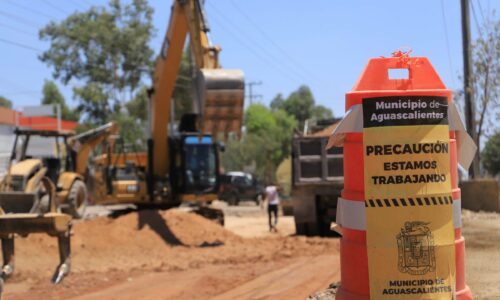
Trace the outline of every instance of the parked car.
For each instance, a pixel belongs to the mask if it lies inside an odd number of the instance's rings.
[[[254,201],[258,205],[259,205],[263,191],[263,187],[253,175],[249,173],[241,172],[229,172],[221,175],[220,186],[219,199],[226,201],[230,205],[237,205],[241,201]]]

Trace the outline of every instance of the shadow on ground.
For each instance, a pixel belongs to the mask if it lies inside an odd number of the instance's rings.
[[[149,226],[154,232],[164,240],[167,244],[175,246],[183,246],[183,244],[173,233],[168,226],[163,218],[157,210],[142,210],[138,212],[138,230],[142,229],[145,225]]]

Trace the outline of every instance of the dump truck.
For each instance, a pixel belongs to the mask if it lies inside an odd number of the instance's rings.
[[[337,202],[343,188],[343,148],[336,148],[326,149],[329,137],[335,128],[338,121],[338,119],[318,121],[315,130],[311,133],[295,134],[292,140],[292,188],[291,195],[297,234],[311,236],[336,236],[335,232],[330,230],[331,223],[336,221]]]

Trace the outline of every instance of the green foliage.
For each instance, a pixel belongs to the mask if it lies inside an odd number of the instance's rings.
[[[191,51],[189,46],[184,50],[175,87],[173,92],[173,96],[175,108],[175,114],[176,120],[180,120],[181,116],[185,113],[192,112],[193,96],[193,85],[192,81],[193,69],[193,64],[191,60]]]
[[[117,151],[120,152],[124,150],[136,151],[140,151],[144,150],[146,143],[145,138],[143,122],[130,115],[122,113],[116,113],[111,116],[111,120],[115,121],[120,129],[120,137],[123,141],[117,144]],[[127,149],[123,149],[124,145]]]
[[[482,162],[485,169],[493,176],[500,175],[500,131],[492,136],[486,143],[484,148],[481,154]]]
[[[321,105],[317,105],[312,108],[312,110],[311,117],[316,120],[329,119],[333,118],[333,114],[331,110],[331,109]]]
[[[148,117],[148,111],[149,101],[148,88],[143,85],[137,93],[134,99],[127,103],[126,105],[129,115],[134,118],[141,121],[146,121]]]
[[[0,96],[0,107],[12,108],[12,101],[3,96]]]
[[[275,120],[272,112],[265,106],[261,104],[253,104],[248,107],[245,113],[245,126],[248,133],[253,134],[265,134],[265,132],[275,128],[276,126],[276,120]]]
[[[274,179],[275,170],[282,160],[290,155],[291,149],[291,141],[294,128],[298,125],[294,117],[289,115],[283,110],[272,111],[268,108],[261,104],[254,104],[248,107],[245,116],[245,122],[246,132],[240,141],[234,140],[230,140],[227,144],[226,151],[223,155],[223,164],[226,171],[239,170],[243,170],[249,166],[253,167],[253,172],[260,178],[267,182],[269,182]]]
[[[272,110],[276,110],[284,108],[283,107],[283,103],[286,101],[281,93],[278,93],[273,99],[270,103],[270,107]]]
[[[314,98],[311,91],[308,86],[302,85],[304,86],[300,86],[298,90],[291,93],[283,104],[283,109],[289,114],[296,118],[300,125],[304,124],[305,120],[309,119],[311,117],[314,104]]]
[[[80,99],[86,99],[79,102],[77,109],[79,112],[83,112],[85,115],[85,119],[86,123],[103,124],[107,122],[113,110],[110,107],[108,101],[108,94],[104,91],[103,86],[99,83],[95,82],[91,82],[82,87],[77,87],[73,88],[73,93],[75,98]]]
[[[79,116],[78,112],[71,109],[66,105],[65,99],[54,82],[49,80],[45,80],[44,85],[42,91],[42,98],[41,103],[45,105],[60,105],[61,111],[61,117],[63,120],[74,121],[79,121]],[[56,109],[54,106],[54,112]]]
[[[316,119],[314,120],[334,118],[331,110],[321,105],[315,105],[315,101],[312,93],[308,86],[303,85],[293,92],[285,99],[284,99],[282,94],[279,94],[271,101],[270,106],[273,111],[282,110],[286,111],[289,115],[293,116],[298,121],[297,126],[302,127],[307,119]]]
[[[41,60],[54,68],[53,76],[66,84],[73,80],[83,85],[74,88],[74,96],[79,103],[78,107],[86,121],[101,124],[107,122],[113,114],[118,113],[126,102],[134,98],[141,85],[142,77],[151,73],[153,62],[153,51],[149,46],[149,42],[153,33],[152,16],[153,11],[146,0],[134,0],[129,4],[123,4],[118,0],[110,0],[108,7],[93,7],[85,12],[76,12],[59,23],[51,22],[40,31],[40,39],[50,42],[50,48],[40,56]]]

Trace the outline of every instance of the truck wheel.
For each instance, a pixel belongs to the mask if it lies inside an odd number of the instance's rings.
[[[239,201],[239,198],[237,194],[233,193],[229,196],[228,200],[228,204],[231,206],[233,206],[238,205]]]
[[[262,201],[262,197],[261,195],[257,195],[254,200],[257,207],[258,206],[259,206]]]
[[[68,195],[66,203],[67,205],[61,210],[65,213],[69,214],[77,219],[82,219],[88,202],[88,192],[85,184],[80,180],[75,180],[70,189]]]

